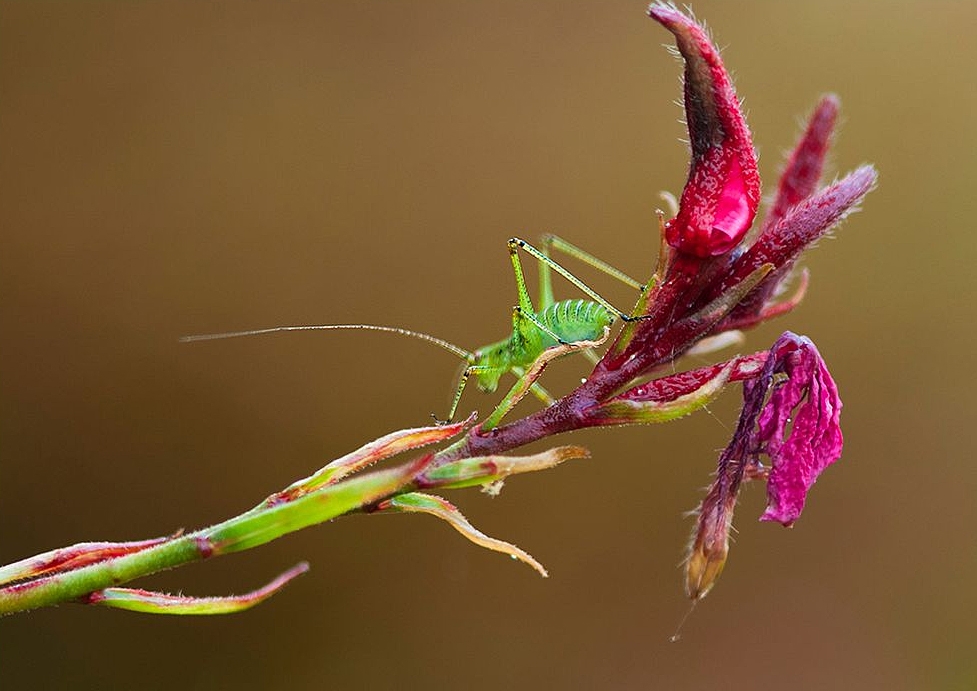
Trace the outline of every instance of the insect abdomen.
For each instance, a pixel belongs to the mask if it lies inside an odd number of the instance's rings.
[[[580,299],[556,302],[537,314],[538,320],[565,342],[570,343],[585,340],[597,340],[603,335],[605,327],[611,324],[614,318],[608,310],[598,303]],[[546,348],[556,344],[547,343]]]

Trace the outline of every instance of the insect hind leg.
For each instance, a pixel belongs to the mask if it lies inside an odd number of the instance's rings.
[[[617,308],[565,268],[546,254],[527,242],[519,238],[511,238],[508,242],[510,254],[513,258],[513,263],[517,268],[517,281],[524,288],[525,284],[518,259],[518,250],[521,249],[538,260],[542,264],[541,273],[550,269],[558,273],[593,300],[625,322],[635,321],[639,318],[632,317]],[[642,285],[629,277],[597,259],[593,258],[595,262],[615,273],[610,274],[619,277],[623,277],[638,287]],[[543,299],[552,299],[552,290],[543,286],[544,291]],[[587,254],[579,251],[582,256]]]
[[[540,252],[549,257],[552,250],[557,250],[610,276],[630,287],[637,290],[643,290],[645,286],[622,271],[571,243],[559,236],[547,233],[542,236],[540,242]]]

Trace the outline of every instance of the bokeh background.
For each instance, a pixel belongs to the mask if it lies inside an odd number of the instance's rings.
[[[446,407],[457,362],[428,345],[378,333],[299,334],[182,346],[180,335],[283,324],[362,322],[408,326],[472,347],[505,336],[515,293],[504,240],[555,231],[642,279],[655,259],[657,191],[681,191],[687,165],[678,108],[680,65],[661,47],[671,36],[644,16],[642,2],[404,2],[6,2],[0,8],[0,563],[85,539],[139,539],[221,520],[368,439],[425,421]],[[844,118],[831,175],[874,161],[882,184],[838,233],[807,256],[813,279],[807,301],[793,314],[751,333],[747,349],[762,349],[786,327],[814,337],[843,389],[845,458],[822,477],[795,529],[757,523],[764,492],[751,486],[739,507],[736,542],[721,582],[689,619],[678,644],[668,640],[686,609],[678,566],[691,522],[682,513],[695,505],[735,421],[738,393],[732,390],[709,411],[667,426],[586,432],[565,440],[589,446],[594,458],[512,481],[495,500],[472,490],[451,495],[478,527],[527,548],[550,569],[551,579],[466,543],[444,524],[422,516],[356,516],[308,530],[257,550],[142,580],[140,586],[205,595],[245,591],[303,558],[313,570],[269,602],[245,614],[222,618],[164,618],[69,605],[0,620],[0,683],[7,689],[223,688],[972,689],[977,682],[974,426],[974,190],[977,3],[700,1],[693,8],[713,28],[748,109],[768,190],[802,117],[825,90],[841,94]],[[585,366],[566,360],[547,373],[547,386],[565,392]],[[623,306],[635,297],[603,277],[579,272]],[[471,391],[462,407],[487,413],[493,399]]]

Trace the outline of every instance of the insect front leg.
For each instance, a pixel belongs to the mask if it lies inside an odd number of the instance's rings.
[[[491,365],[475,364],[470,364],[461,372],[448,416],[446,420],[440,420],[432,414],[437,424],[449,424],[453,420],[462,396],[468,381],[472,374],[478,375],[492,372],[500,375],[504,372],[499,371],[499,367]]]

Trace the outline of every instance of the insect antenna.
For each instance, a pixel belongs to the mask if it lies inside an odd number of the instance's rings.
[[[233,338],[291,331],[338,330],[369,330],[393,333],[413,338],[431,343],[451,353],[469,363],[474,362],[475,358],[474,354],[449,342],[431,335],[397,327],[363,324],[334,324],[332,325],[303,325],[285,326],[230,332],[184,336],[178,340],[183,343]]]

